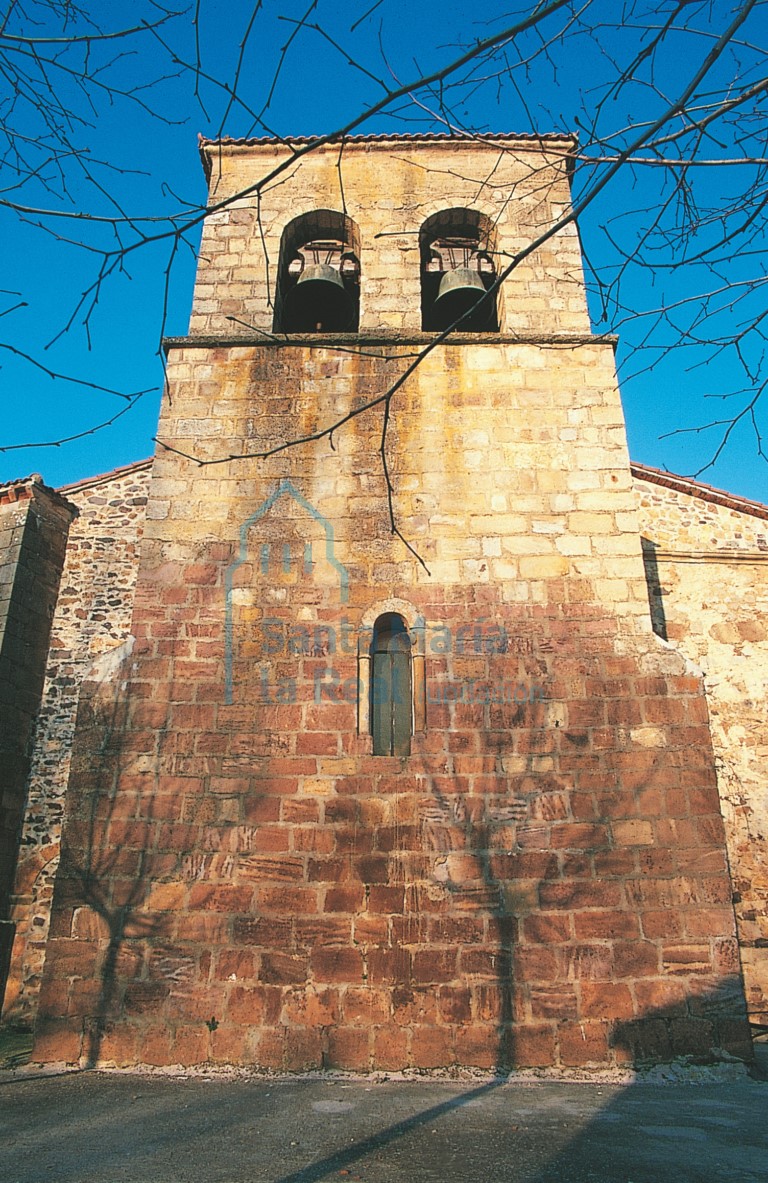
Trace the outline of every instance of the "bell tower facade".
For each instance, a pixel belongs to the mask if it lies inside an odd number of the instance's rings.
[[[123,1064],[227,1062],[276,1069],[570,1068],[750,1054],[728,870],[701,677],[653,634],[611,338],[591,335],[575,226],[549,233],[568,210],[572,141],[558,137],[365,136],[334,143],[259,141],[201,143],[211,193],[188,337],[168,341],[169,391],[163,403],[136,597],[133,645],[93,673],[81,702],[36,1045],[37,1058]]]

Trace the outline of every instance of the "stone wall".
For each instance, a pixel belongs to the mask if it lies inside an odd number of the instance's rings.
[[[657,630],[701,669],[704,675],[735,896],[740,948],[750,1014],[756,1022],[768,1023],[768,742],[766,734],[768,663],[768,507],[731,496],[690,481],[636,466],[634,471],[654,619]]]
[[[0,486],[0,996],[2,1000],[14,927],[9,899],[17,860],[19,835],[24,817],[26,781],[31,761],[35,720],[40,700],[50,632],[69,526],[74,510],[66,500],[44,486],[39,475]]]
[[[42,693],[37,720],[34,751],[26,787],[26,810],[10,913],[17,929],[3,1014],[6,1019],[25,1023],[34,1018],[47,938],[52,891],[59,860],[59,842],[78,697],[83,676],[97,657],[122,643],[129,632],[138,561],[138,543],[142,533],[150,462],[146,461],[62,489],[77,514],[71,526],[55,614],[51,602],[50,651],[46,631],[40,675]]]

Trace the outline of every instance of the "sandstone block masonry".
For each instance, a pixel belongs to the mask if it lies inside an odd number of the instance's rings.
[[[135,597],[132,651],[88,679],[81,696],[37,1029],[36,1058],[96,1063],[239,1063],[279,1069],[582,1066],[750,1053],[725,843],[701,676],[653,633],[611,341],[589,336],[575,234],[562,232],[531,254],[531,273],[512,274],[497,305],[498,330],[460,335],[426,353],[391,401],[384,440],[381,395],[434,337],[422,331],[418,236],[425,225],[494,228],[493,251],[504,257],[536,238],[568,203],[566,140],[472,142],[384,137],[345,143],[340,194],[337,144],[296,160],[281,143],[226,144],[206,147],[214,201],[286,162],[282,182],[209,219],[190,338],[169,342],[170,395],[163,404]],[[301,226],[343,225],[360,263],[359,332],[274,333],[278,294],[267,279]]]
[[[687,480],[636,466],[635,475],[654,626],[660,634],[694,662],[704,675],[733,884],[742,964],[746,981],[748,1009],[754,1022],[768,1024],[768,785],[766,781],[766,691],[768,672],[768,507]]]

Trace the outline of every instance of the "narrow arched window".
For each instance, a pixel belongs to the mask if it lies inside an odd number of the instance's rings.
[[[315,210],[296,218],[285,227],[281,240],[275,312],[275,330],[288,333],[343,332],[357,332],[359,325],[360,276],[359,253],[359,237],[356,226],[346,215],[330,210]]]
[[[420,230],[422,326],[423,331],[442,331],[458,321],[457,332],[485,332],[498,331],[497,303],[495,293],[487,294],[496,279],[491,227],[488,219],[477,211],[459,208],[441,211],[427,219]]]
[[[371,647],[372,674],[371,679],[371,705],[370,714],[374,755],[406,756],[410,754],[412,727],[412,680],[411,639],[402,617],[393,613],[385,613],[377,619],[374,626]]]

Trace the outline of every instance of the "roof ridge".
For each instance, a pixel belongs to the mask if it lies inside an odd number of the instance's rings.
[[[59,493],[70,492],[97,485],[122,476],[134,471],[138,471],[150,467],[153,462],[153,456],[121,466],[108,471],[57,487]]]
[[[768,520],[768,504],[728,492],[695,479],[645,465],[638,462],[630,462],[630,468],[633,476],[703,500]]]
[[[248,137],[207,137],[198,132],[198,142],[200,146],[227,145],[243,146],[252,145],[282,144],[323,142],[336,143],[343,141],[351,143],[380,142],[496,142],[504,140],[541,141],[562,141],[577,142],[576,134],[565,132],[492,132],[484,133],[462,132],[452,133],[424,132],[420,133],[373,133],[317,135],[300,135]]]

